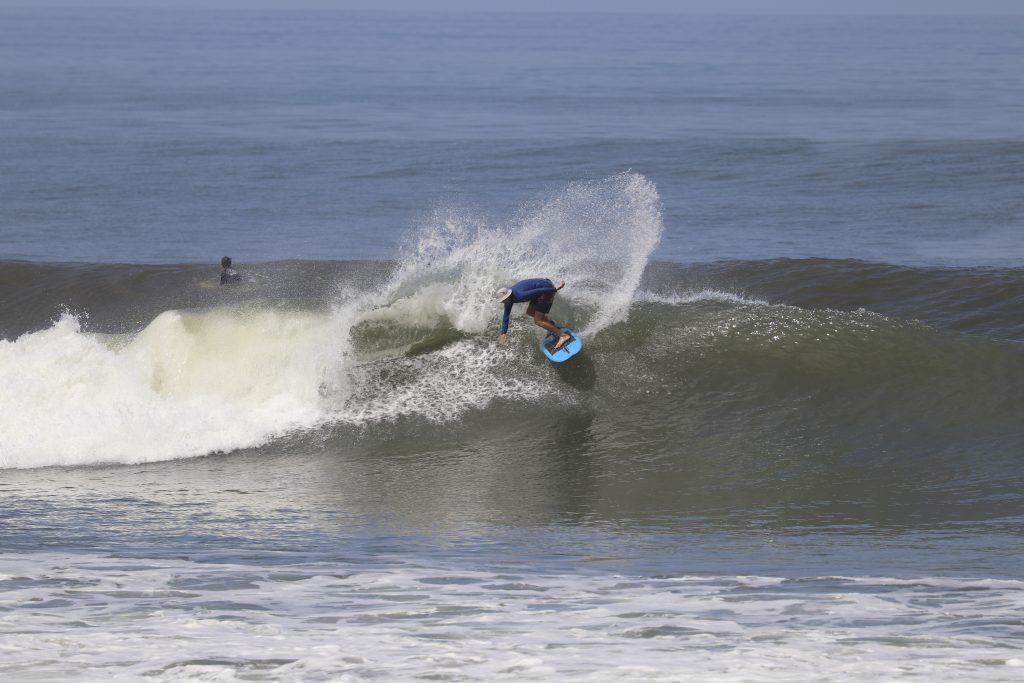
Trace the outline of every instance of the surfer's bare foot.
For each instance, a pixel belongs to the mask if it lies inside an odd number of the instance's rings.
[[[557,342],[554,347],[554,351],[560,350],[566,344],[571,340],[571,335],[567,334],[561,334]]]

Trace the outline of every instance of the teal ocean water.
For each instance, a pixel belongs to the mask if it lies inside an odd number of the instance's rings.
[[[1024,463],[1024,88],[1024,20],[1009,18],[873,18],[77,10],[0,7],[0,520],[0,676],[12,680],[324,681],[353,680],[1019,680],[1022,670]],[[501,310],[489,297],[495,287],[536,275],[568,281],[550,315],[580,331],[585,351],[565,365],[548,364],[536,346],[541,333],[516,311],[507,348],[496,345]],[[231,254],[242,281],[219,286],[219,258]]]

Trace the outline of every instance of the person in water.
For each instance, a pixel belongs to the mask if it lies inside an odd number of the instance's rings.
[[[534,319],[536,325],[558,336],[558,340],[554,347],[556,351],[571,340],[571,336],[560,329],[546,314],[550,312],[556,292],[565,286],[564,279],[556,286],[548,278],[536,278],[518,281],[510,288],[500,288],[495,294],[497,300],[505,305],[499,342],[503,346],[506,342],[510,316],[513,304],[529,302],[526,314]]]
[[[232,259],[228,256],[224,256],[221,260],[222,271],[220,277],[220,284],[222,285],[230,283],[235,283],[240,281],[240,275],[236,270],[232,268]]]

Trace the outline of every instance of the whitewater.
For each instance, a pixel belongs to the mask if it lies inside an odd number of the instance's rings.
[[[555,575],[511,570],[503,573],[401,563],[396,566],[365,567],[282,565],[260,571],[246,565],[168,560],[146,567],[100,557],[79,557],[68,567],[64,557],[41,554],[4,558],[0,580],[10,598],[38,601],[40,610],[18,626],[21,635],[6,638],[5,670],[54,680],[83,666],[112,680],[221,681],[308,681],[357,680],[385,675],[389,680],[417,680],[441,675],[462,680],[678,681],[694,678],[718,682],[756,680],[804,681],[827,672],[828,681],[854,681],[895,675],[948,681],[951,672],[983,681],[1008,681],[1021,674],[1024,662],[1012,639],[978,632],[1014,620],[1024,606],[1022,582],[921,577],[913,580],[860,577],[817,577],[798,580],[756,576],[685,576],[645,578],[614,575]],[[59,592],[18,575],[41,573],[48,581],[66,584]]]

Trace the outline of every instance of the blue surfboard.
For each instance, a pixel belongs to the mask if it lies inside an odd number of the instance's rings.
[[[566,327],[562,327],[561,329],[571,335],[571,340],[558,350],[554,352],[552,349],[557,342],[558,336],[552,333],[547,334],[542,340],[540,346],[543,353],[552,361],[557,363],[564,362],[579,352],[582,348],[582,342],[576,332]]]

